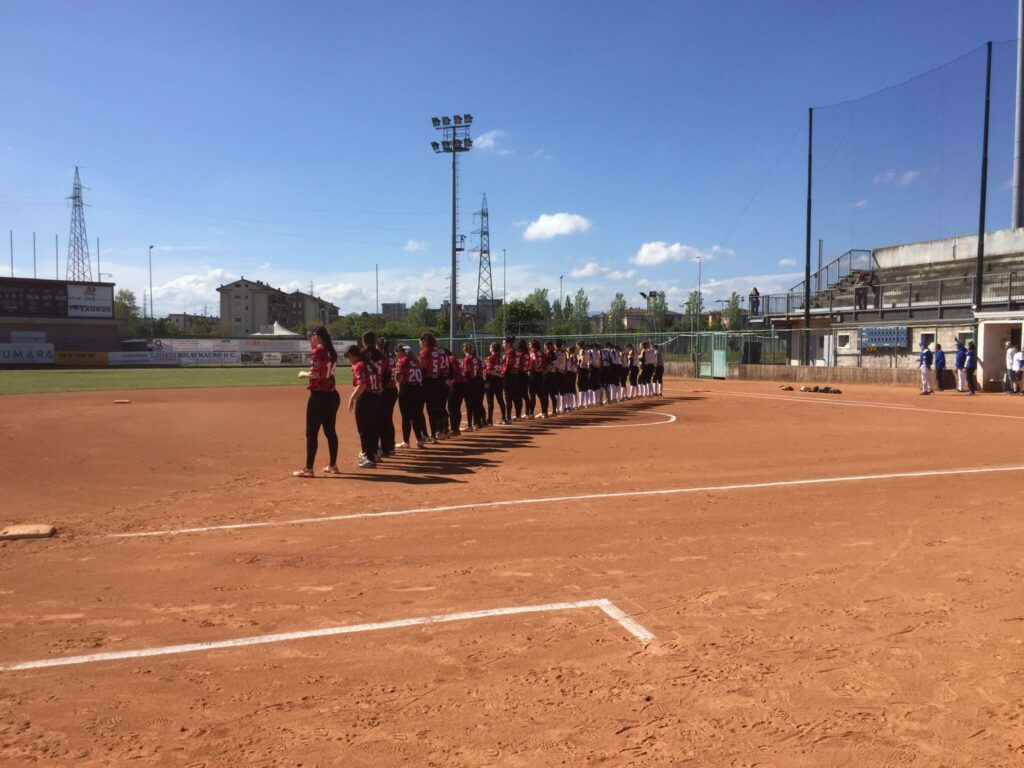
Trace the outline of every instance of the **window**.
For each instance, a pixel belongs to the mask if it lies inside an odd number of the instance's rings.
[[[962,344],[966,345],[970,341],[974,341],[974,333],[970,331],[966,332],[961,332],[957,334],[957,338]]]
[[[936,333],[922,333],[920,338],[920,342],[930,346],[935,343],[936,337]]]
[[[850,334],[838,334],[837,339],[837,344],[839,348],[848,348],[850,345]]]

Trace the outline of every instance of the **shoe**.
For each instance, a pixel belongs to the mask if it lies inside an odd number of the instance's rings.
[[[396,448],[408,448],[410,444],[407,442],[402,442],[398,444],[397,443]]]
[[[376,463],[368,459],[363,455],[358,462],[358,468],[376,468]]]
[[[380,450],[378,450],[375,454],[373,458],[374,461],[380,461],[383,457],[384,459],[384,452]]]
[[[417,446],[420,450],[421,449],[425,448],[426,444],[427,443],[423,440],[419,440],[418,442],[417,440]]]
[[[390,458],[395,456],[395,451],[391,449],[384,451],[380,452],[380,456],[384,458]]]
[[[292,476],[302,478],[311,478],[316,477],[312,468],[304,468],[300,470],[293,471]]]
[[[328,475],[340,475],[341,473],[339,469],[336,465],[328,465],[321,470],[323,474]]]
[[[438,442],[437,436],[431,436],[428,440],[427,442],[431,444],[437,444]]]
[[[448,436],[452,438],[460,437],[461,435],[461,431],[457,430],[453,430],[455,431],[450,432]]]

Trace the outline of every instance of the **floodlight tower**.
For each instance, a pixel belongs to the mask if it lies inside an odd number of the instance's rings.
[[[470,127],[473,119],[471,114],[456,115],[431,118],[434,128],[442,132],[440,142],[436,141],[431,142],[432,149],[437,153],[448,153],[452,155],[452,210],[450,304],[449,311],[450,328],[449,337],[449,348],[453,350],[456,328],[457,268],[458,241],[457,226],[458,199],[457,190],[458,155],[471,149]]]
[[[482,209],[477,213],[480,219],[480,227],[472,234],[476,234],[480,237],[476,251],[479,258],[479,267],[477,296],[478,316],[480,305],[485,304],[488,308],[488,320],[493,319],[495,312],[491,260],[489,245],[489,215],[486,194],[483,194]]]
[[[66,280],[91,282],[92,278],[89,250],[84,217],[84,205],[82,197],[82,187],[78,168],[76,165],[72,193],[67,199],[72,200],[72,214],[66,266]]]

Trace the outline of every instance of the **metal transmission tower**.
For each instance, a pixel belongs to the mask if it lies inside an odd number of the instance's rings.
[[[84,215],[84,204],[82,198],[82,188],[78,168],[76,165],[72,195],[67,198],[72,201],[72,212],[66,268],[66,280],[81,281],[92,282],[92,276],[89,250]]]
[[[480,227],[472,233],[479,236],[478,246],[475,250],[479,258],[479,265],[477,299],[477,315],[481,315],[481,308],[486,307],[486,321],[490,322],[495,316],[495,306],[492,275],[491,257],[489,246],[489,217],[486,193],[482,200],[482,209],[476,214],[480,220]]]

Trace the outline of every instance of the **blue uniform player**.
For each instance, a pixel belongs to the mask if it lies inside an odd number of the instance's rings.
[[[924,395],[928,395],[932,393],[932,389],[930,381],[930,373],[933,360],[933,355],[927,344],[923,340],[920,344],[919,368],[920,370],[921,390],[919,394]]]
[[[962,392],[966,390],[966,381],[965,364],[967,351],[962,341],[958,339],[955,342],[956,349],[955,358],[956,382],[956,387],[957,391]]]
[[[944,390],[943,381],[944,371],[946,367],[945,355],[940,344],[936,343],[934,355],[934,366],[936,382],[936,389],[940,392]]]
[[[977,367],[977,355],[974,341],[969,341],[965,353],[964,368],[969,395],[974,395],[977,387],[977,384],[975,376]]]

